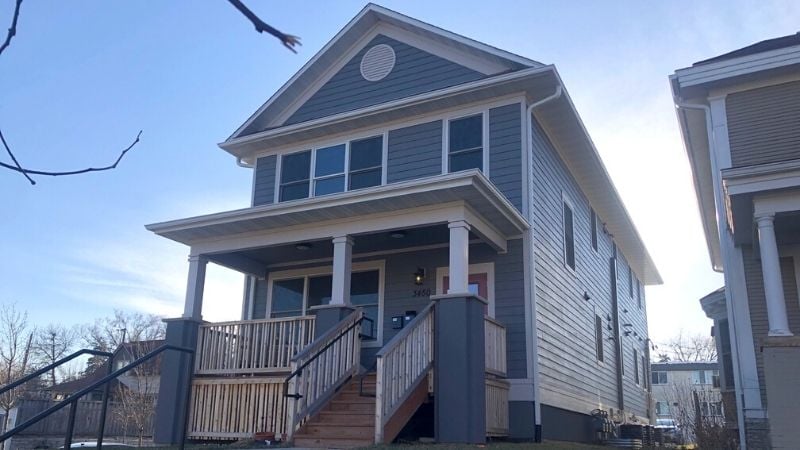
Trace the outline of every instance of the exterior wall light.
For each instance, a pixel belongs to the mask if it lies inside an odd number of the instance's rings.
[[[425,280],[425,275],[426,273],[424,268],[418,267],[416,272],[413,274],[414,278],[414,284],[419,286],[423,284]]]

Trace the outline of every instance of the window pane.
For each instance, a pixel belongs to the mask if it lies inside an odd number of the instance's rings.
[[[575,256],[573,226],[573,213],[571,208],[565,203],[564,206],[564,237],[565,259],[566,264],[573,269],[575,269]]]
[[[304,278],[293,279],[283,280],[274,282],[272,296],[272,317],[282,317],[298,315],[302,315],[303,305]]]
[[[286,201],[290,200],[307,198],[309,193],[309,187],[308,182],[302,182],[281,187],[280,201]]]
[[[343,144],[316,150],[315,173],[315,177],[343,173],[344,169],[345,145]]]
[[[350,174],[349,185],[349,189],[352,190],[375,186],[379,186],[382,181],[382,171],[381,167],[376,169]]]
[[[288,183],[294,181],[307,180],[309,177],[311,154],[310,150],[282,156],[281,165],[281,183]]]
[[[482,147],[482,114],[455,120],[449,122],[449,148],[450,152],[471,148]]]
[[[330,304],[332,288],[332,276],[330,275],[314,277],[309,278],[308,307]]]
[[[373,271],[353,273],[351,276],[351,304],[360,306],[367,305],[378,305],[379,301],[378,295],[379,287],[379,271],[373,269]]]
[[[476,150],[455,154],[457,155],[450,155],[449,162],[449,171],[454,172],[476,168],[482,171],[483,163],[483,155],[482,150]]]
[[[375,137],[351,142],[350,147],[350,165],[349,167],[351,171],[378,166],[382,166],[383,142],[383,136]]]
[[[340,175],[342,176],[338,176],[315,181],[315,185],[314,194],[316,196],[342,192],[344,191],[344,175]]]

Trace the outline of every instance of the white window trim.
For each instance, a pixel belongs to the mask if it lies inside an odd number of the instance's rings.
[[[324,141],[318,141],[313,145],[299,150],[295,149],[279,153],[277,156],[274,197],[272,201],[276,204],[303,200],[332,194],[326,194],[318,196],[314,194],[316,177],[315,172],[317,153],[318,150],[341,145],[345,145],[344,166],[344,190],[341,192],[351,192],[349,185],[350,148],[352,142],[380,136],[382,138],[381,177],[381,183],[375,187],[387,185],[388,141],[388,130],[375,131],[354,135],[345,139],[331,139]],[[309,174],[309,195],[302,199],[297,199],[284,201],[280,201],[280,195],[283,160],[285,156],[303,152],[310,151],[311,155]],[[318,179],[325,179],[336,175],[326,175]]]
[[[489,110],[496,107],[489,107],[481,105],[481,107],[461,110],[442,117],[442,174],[449,174],[449,132],[450,122],[456,120],[478,115],[481,115],[482,125],[482,172],[487,178],[491,175],[489,165],[490,161],[489,154]]]
[[[578,254],[576,234],[575,232],[576,228],[576,209],[573,202],[566,192],[562,192],[561,214],[562,236],[562,265],[570,272],[577,275],[577,268]],[[572,214],[572,235],[574,259],[575,268],[571,267],[567,262],[566,230],[565,227],[565,213],[564,204],[570,207]]]
[[[469,264],[468,275],[486,273],[487,275],[487,292],[488,312],[489,317],[495,318],[495,278],[494,265],[493,261],[488,263]],[[449,266],[436,267],[436,290],[437,294],[443,294],[443,280],[445,276],[449,276]]]
[[[272,301],[273,283],[276,281],[297,278],[306,278],[304,285],[303,302],[303,308],[302,315],[307,315],[308,285],[307,278],[322,275],[330,275],[334,272],[332,265],[270,272],[267,279],[268,284],[267,293],[266,317],[269,318],[272,310]],[[376,341],[366,341],[362,342],[362,347],[382,347],[383,343],[383,335],[385,283],[385,260],[373,260],[375,261],[355,262],[352,263],[352,273],[374,270],[379,270],[378,301],[378,317],[375,324],[377,335]]]

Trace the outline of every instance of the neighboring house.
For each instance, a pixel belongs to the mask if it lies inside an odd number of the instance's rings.
[[[796,391],[800,362],[800,305],[798,298],[800,270],[800,34],[764,41],[678,70],[670,77],[681,129],[691,165],[704,229],[713,268],[725,273],[725,296],[718,300],[727,304],[725,309],[730,340],[738,424],[742,446],[754,448],[795,448],[800,439],[800,427],[796,426],[800,405],[790,393]]]
[[[651,372],[652,394],[656,419],[672,419],[681,425],[688,425],[694,422],[698,413],[705,423],[717,423],[722,424],[724,420],[724,409],[720,389],[720,380],[717,362],[663,362],[651,364]],[[682,433],[688,434],[690,429],[682,429]],[[691,441],[693,437],[686,434],[685,438]]]
[[[302,446],[359,445],[392,440],[421,404],[433,400],[435,419],[428,425],[442,442],[484,442],[487,435],[529,439],[593,440],[591,411],[602,408],[618,421],[649,422],[649,344],[644,287],[662,281],[604,166],[554,66],[527,59],[370,4],[221,145],[242,166],[253,168],[252,207],[150,225],[149,231],[189,246],[189,276],[184,315],[168,321],[167,343],[197,348],[188,433],[191,438],[247,438],[258,432],[276,432]],[[241,322],[201,323],[205,267],[209,261],[246,274]],[[179,440],[189,359],[169,353],[165,357],[155,441],[167,443]],[[359,396],[361,372],[373,397]],[[354,328],[374,337],[359,343]],[[226,421],[215,420],[216,407],[226,411]]]

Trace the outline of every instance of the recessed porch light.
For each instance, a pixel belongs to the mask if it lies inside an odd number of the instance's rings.
[[[311,249],[312,247],[313,246],[309,243],[300,243],[295,245],[295,248],[300,251],[306,251]]]
[[[390,233],[390,237],[396,239],[401,239],[406,237],[406,232],[401,230],[397,230],[399,231],[394,231]]]

